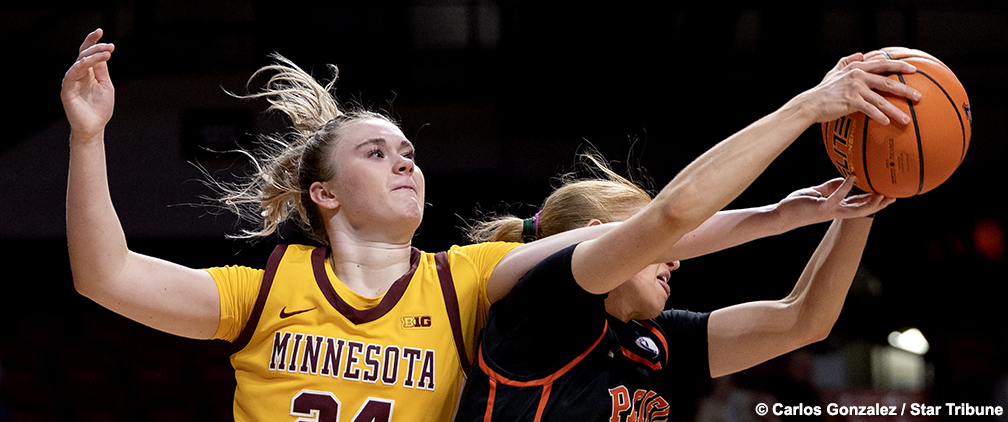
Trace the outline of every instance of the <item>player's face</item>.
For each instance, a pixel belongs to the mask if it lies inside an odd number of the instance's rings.
[[[419,167],[413,161],[414,147],[398,127],[391,123],[380,119],[367,119],[347,123],[342,132],[333,152],[335,177],[326,183],[332,188],[340,204],[339,212],[351,228],[374,227],[396,231],[408,231],[410,237],[422,221],[425,190],[425,180]]]
[[[627,303],[632,310],[631,319],[646,319],[656,317],[663,311],[671,290],[668,284],[671,272],[679,267],[679,261],[668,263],[652,264],[636,274],[633,278],[610,292],[609,299]]]

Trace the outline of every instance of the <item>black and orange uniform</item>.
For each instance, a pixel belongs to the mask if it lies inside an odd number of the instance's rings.
[[[464,388],[456,422],[493,421],[575,421],[579,422],[608,421],[618,422],[667,420],[672,409],[669,389],[677,383],[710,378],[707,350],[707,313],[670,310],[651,320],[626,323],[607,315],[604,295],[589,294],[577,284],[571,272],[573,245],[545,259],[526,274],[507,297],[492,306],[481,339],[477,357]]]
[[[217,283],[221,298],[221,324],[215,337],[233,342],[232,362],[237,383],[234,399],[234,415],[237,422],[255,421],[402,422],[450,421],[467,368],[474,358],[476,334],[483,325],[489,304],[485,282],[500,259],[518,244],[490,243],[449,248],[448,252],[427,253],[412,249],[409,271],[393,283],[386,293],[376,298],[360,296],[338,280],[333,271],[327,248],[299,245],[277,246],[263,271],[244,267],[208,268]]]

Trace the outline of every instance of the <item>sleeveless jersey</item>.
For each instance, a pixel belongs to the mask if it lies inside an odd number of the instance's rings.
[[[477,361],[471,369],[460,402],[456,422],[538,422],[542,421],[617,422],[644,422],[677,420],[676,384],[691,386],[693,382],[709,378],[707,355],[707,313],[667,310],[655,319],[625,323],[606,314],[603,295],[591,295],[579,287],[571,274],[570,257],[574,248],[570,247],[555,254],[538,264],[514,287],[509,296],[493,305],[481,338]]]
[[[232,362],[236,376],[234,411],[236,421],[286,421],[309,420],[339,422],[450,421],[465,374],[474,355],[475,334],[482,327],[488,302],[485,293],[486,280],[496,263],[517,244],[497,244],[461,246],[435,254],[412,250],[409,271],[396,281],[372,308],[360,309],[360,299],[337,279],[327,258],[328,249],[300,245],[278,246],[269,259],[256,302],[248,320],[233,346]]]

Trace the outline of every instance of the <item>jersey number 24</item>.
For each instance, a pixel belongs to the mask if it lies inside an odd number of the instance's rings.
[[[298,422],[306,422],[310,421],[321,422],[338,422],[340,418],[341,403],[332,392],[302,390],[292,398],[290,415],[299,417]],[[395,401],[369,397],[362,406],[358,409],[351,422],[390,422]]]

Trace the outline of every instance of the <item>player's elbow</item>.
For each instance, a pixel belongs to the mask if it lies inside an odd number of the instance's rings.
[[[832,323],[824,323],[814,324],[814,327],[807,332],[806,336],[806,345],[816,343],[825,340],[830,334],[832,330],[834,324]]]
[[[75,274],[73,276],[73,281],[75,289],[79,294],[94,301],[99,294],[99,290],[97,287],[98,282],[92,278],[94,277],[87,277]]]
[[[702,192],[698,192],[696,186],[686,185],[677,189],[672,193],[662,198],[659,198],[662,223],[666,232],[675,231],[689,232],[701,224],[714,213],[699,205],[705,203]]]
[[[829,336],[836,321],[836,317],[818,310],[807,308],[802,300],[786,302],[780,311],[782,329],[788,332],[788,336],[793,344],[798,348],[825,340]]]

